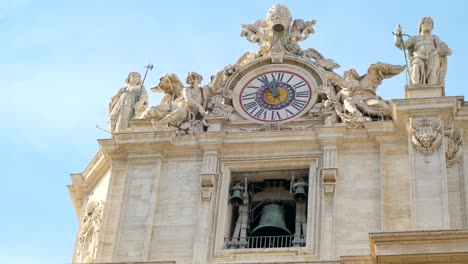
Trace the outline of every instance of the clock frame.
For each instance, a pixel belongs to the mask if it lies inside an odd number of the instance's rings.
[[[261,66],[244,74],[239,79],[234,88],[233,104],[237,112],[242,116],[247,119],[257,123],[281,123],[291,121],[298,118],[308,112],[315,102],[317,98],[317,88],[322,79],[316,74],[312,74],[306,69],[294,65],[282,64],[271,64]]]

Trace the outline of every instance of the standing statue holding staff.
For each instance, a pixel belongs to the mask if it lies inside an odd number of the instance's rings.
[[[145,87],[143,86],[144,78],[142,81],[140,73],[135,72],[131,72],[125,80],[127,85],[119,90],[111,99],[109,106],[109,124],[111,133],[124,132],[129,129],[131,119],[140,117],[148,105],[148,96]],[[153,66],[149,64],[146,68],[145,78],[148,71],[152,69]]]
[[[411,84],[444,84],[447,67],[447,56],[451,55],[452,51],[445,43],[441,41],[439,37],[431,34],[434,24],[432,17],[424,17],[420,20],[418,29],[419,35],[411,37],[406,41],[403,41],[401,27],[398,25],[394,32],[395,42],[395,46],[401,49],[407,49],[411,61],[409,73],[411,82]]]

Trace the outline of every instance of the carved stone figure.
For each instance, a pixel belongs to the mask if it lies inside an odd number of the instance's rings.
[[[333,86],[326,85],[319,87],[319,93],[325,95],[326,99],[318,103],[310,110],[309,115],[312,116],[318,116],[324,119],[324,126],[331,126],[334,124],[339,122],[339,116],[343,120],[351,120],[345,118],[343,108],[341,103],[337,101],[335,90]]]
[[[95,260],[97,246],[98,244],[102,218],[104,202],[102,201],[92,201],[87,205],[85,214],[83,217],[79,234],[79,238],[77,250],[76,255],[77,263],[91,263]]]
[[[445,138],[446,154],[445,152],[446,162],[446,167],[452,167],[460,161],[463,155],[463,139],[464,131],[460,128],[459,128],[452,125],[445,128],[444,132]]]
[[[382,118],[390,116],[390,107],[387,102],[376,94],[377,87],[381,84],[383,79],[392,77],[402,72],[406,66],[394,65],[379,62],[369,66],[368,71],[366,75],[360,76],[355,69],[351,69],[344,72],[344,77],[342,78],[333,73],[326,74],[326,79],[337,88],[337,93],[333,90],[328,89],[326,93],[327,99],[323,105],[330,112],[333,106],[337,114],[341,118],[343,122],[347,123],[354,127],[366,122],[371,121],[371,117]],[[329,125],[336,120],[333,113],[329,119],[327,125]]]
[[[125,81],[127,85],[119,90],[111,99],[109,106],[109,124],[111,133],[122,132],[128,131],[130,126],[130,122],[132,118],[139,118],[145,110],[148,104],[148,96],[146,90],[142,84],[142,82],[140,74],[136,72],[130,72]]]
[[[447,56],[451,55],[452,51],[445,43],[441,41],[439,37],[431,34],[433,29],[434,23],[432,17],[424,17],[419,21],[418,36],[413,36],[403,43],[401,37],[402,36],[401,27],[397,26],[394,32],[395,38],[395,45],[401,49],[406,48],[408,51],[411,59],[410,74],[411,84],[444,84],[447,67]]]
[[[178,77],[174,74],[167,74],[160,79],[160,83],[151,90],[157,92],[161,91],[165,93],[160,105],[154,106],[143,114],[143,118],[151,119],[154,128],[158,130],[168,130],[172,128],[176,130],[177,134],[191,134],[203,131],[203,128],[207,125],[204,119],[206,112],[206,105],[209,101],[212,95],[212,90],[217,90],[219,85],[217,81],[212,82],[207,87],[200,87],[200,84],[203,79],[202,76],[195,72],[189,72],[186,81],[189,86],[184,89]]]
[[[282,54],[298,55],[302,57],[302,51],[297,42],[308,39],[309,35],[315,33],[313,26],[317,20],[305,21],[302,19],[295,19],[293,22],[289,9],[284,5],[278,5],[273,6],[268,12],[266,20],[258,20],[253,24],[241,24],[242,30],[241,37],[246,37],[249,42],[258,43],[259,47],[257,53],[253,56],[249,54],[244,55],[244,60],[270,55],[275,62],[280,62]],[[278,56],[279,61],[275,61],[276,56]]]
[[[440,119],[436,118],[410,118],[409,122],[409,126],[411,134],[411,141],[412,145],[416,151],[425,156],[428,156],[432,154],[437,151],[441,144],[442,139],[441,128],[442,124]]]
[[[151,88],[151,91],[156,92],[163,92],[164,94],[161,100],[159,105],[150,107],[142,116],[142,118],[161,119],[163,118],[172,111],[172,104],[178,100],[180,101],[182,97],[183,85],[179,78],[174,73],[168,73],[161,77],[159,84]]]

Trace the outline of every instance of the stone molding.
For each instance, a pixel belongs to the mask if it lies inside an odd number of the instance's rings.
[[[380,264],[405,263],[410,264],[415,263],[468,263],[468,230],[447,230],[443,231],[432,231],[398,232],[370,233],[369,236],[371,252],[371,256],[375,264]]]
[[[406,85],[405,88],[405,98],[408,99],[423,98],[440,97],[445,96],[445,86],[440,84],[415,84],[411,85]]]

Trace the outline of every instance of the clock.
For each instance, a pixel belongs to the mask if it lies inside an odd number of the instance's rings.
[[[266,123],[264,122],[278,123],[290,121],[306,113],[311,107],[317,97],[317,84],[306,70],[296,67],[291,66],[287,67],[275,65],[267,67],[262,67],[245,75],[237,84],[235,90],[234,105],[237,111],[244,117],[258,123]]]

